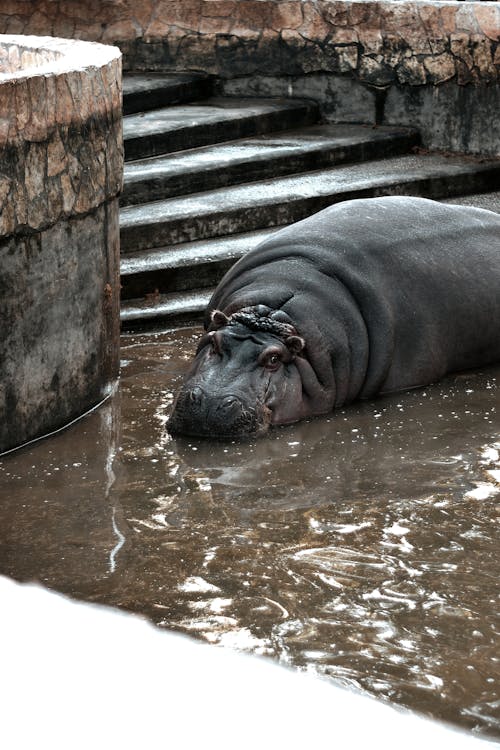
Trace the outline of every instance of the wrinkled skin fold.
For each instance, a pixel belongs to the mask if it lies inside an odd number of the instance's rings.
[[[451,372],[500,361],[500,215],[485,210],[437,203],[426,199],[401,196],[349,201],[332,206],[275,234],[237,262],[220,282],[209,304],[205,320],[205,332],[193,362],[176,399],[169,425],[171,433],[224,438],[263,434],[272,425],[285,424],[329,412],[358,398],[425,385]]]

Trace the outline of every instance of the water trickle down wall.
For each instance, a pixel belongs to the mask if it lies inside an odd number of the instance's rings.
[[[41,37],[0,35],[0,453],[60,427],[98,403],[109,392],[119,373],[119,261],[118,196],[121,186],[123,166],[121,123],[121,56],[118,49],[105,45]]]

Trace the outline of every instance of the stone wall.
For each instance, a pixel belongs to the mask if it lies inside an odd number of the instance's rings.
[[[358,79],[370,85],[384,86],[395,82],[412,85],[437,84],[454,79],[460,84],[498,81],[500,69],[500,4],[493,2],[460,2],[329,0],[156,0],[37,0],[27,3],[23,0],[4,0],[0,9],[0,29],[1,33],[44,34],[119,44],[124,54],[124,68],[200,69],[230,78],[251,73],[291,75],[316,72],[355,73]]]
[[[410,122],[423,128],[424,141],[428,146],[498,154],[498,137],[490,132],[500,103],[498,82],[500,69],[500,4],[495,2],[459,2],[332,0],[125,0],[34,0],[28,3],[17,0],[4,0],[0,9],[0,31],[23,33],[43,33],[117,43],[123,51],[125,69],[203,70],[222,77],[226,93],[277,93],[308,94],[320,100],[328,117],[340,121],[356,121],[379,123]]]
[[[119,49],[107,46],[47,38],[0,36],[0,453],[61,426],[101,401],[118,375],[119,355],[119,244],[117,196],[121,188],[123,162],[121,128],[121,74]]]

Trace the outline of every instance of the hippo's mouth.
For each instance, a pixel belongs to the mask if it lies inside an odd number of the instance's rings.
[[[214,399],[207,396],[199,386],[189,389],[181,390],[174,405],[172,414],[167,424],[167,429],[171,434],[201,437],[208,437],[212,439],[225,439],[239,437],[249,437],[261,435],[267,431],[271,422],[271,410],[263,403],[258,403],[252,406],[247,405],[238,397],[232,394]]]

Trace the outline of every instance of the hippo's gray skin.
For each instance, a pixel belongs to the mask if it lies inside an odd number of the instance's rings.
[[[426,385],[447,373],[500,361],[500,215],[485,210],[437,203],[426,199],[399,196],[348,201],[333,206],[276,233],[236,263],[219,284],[208,306],[205,327],[194,362],[178,395],[169,424],[171,433],[224,437],[262,434],[271,425],[284,424],[327,413],[356,399]]]

